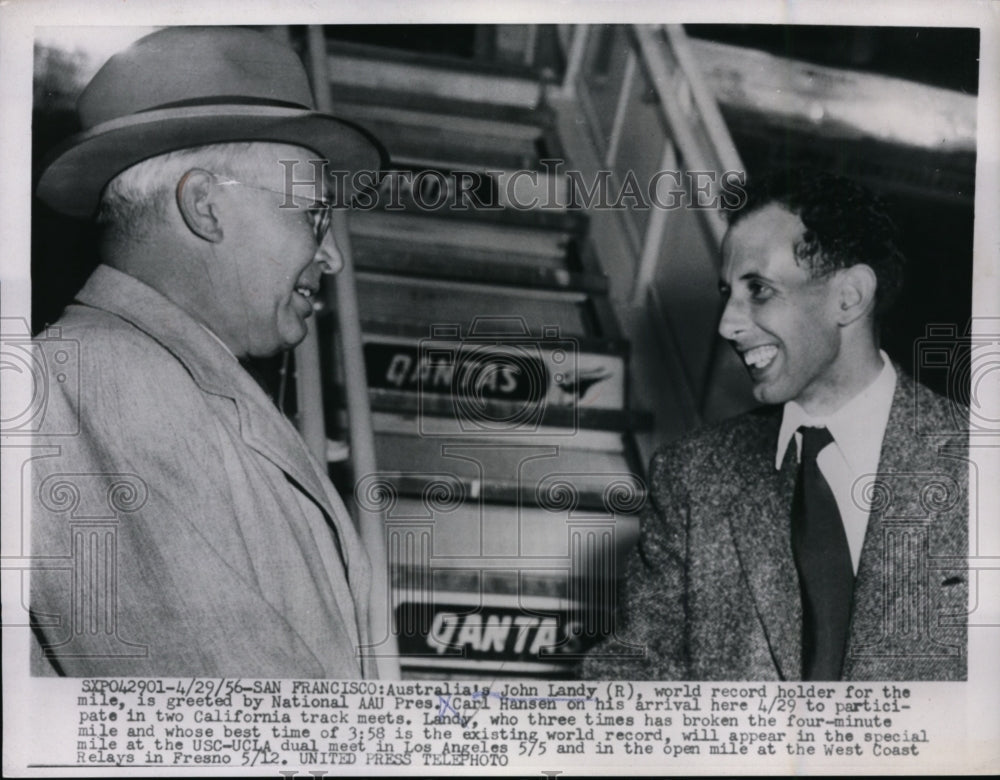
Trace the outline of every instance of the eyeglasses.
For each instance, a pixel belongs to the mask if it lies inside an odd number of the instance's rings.
[[[325,199],[318,201],[310,200],[310,205],[303,207],[308,211],[311,218],[314,235],[317,245],[322,245],[332,221],[332,215],[333,203]],[[237,180],[214,174],[219,183],[226,185],[239,185],[251,189],[278,194],[284,196],[286,202],[290,200],[302,200],[300,196],[292,195],[286,192],[250,184]],[[298,208],[298,206],[286,206],[284,202],[279,208]]]

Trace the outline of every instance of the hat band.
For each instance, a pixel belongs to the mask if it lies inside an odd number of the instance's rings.
[[[260,98],[237,95],[214,95],[159,104],[134,112],[138,114],[164,109],[168,109],[194,106],[217,105],[253,105],[268,106],[280,108],[291,108],[311,111],[316,110],[312,106],[296,102],[265,98]]]

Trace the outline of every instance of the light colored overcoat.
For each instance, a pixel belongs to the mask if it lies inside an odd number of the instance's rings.
[[[79,353],[79,382],[51,380],[34,461],[32,550],[37,562],[31,579],[30,606],[36,622],[34,671],[44,674],[47,666],[69,676],[359,677],[375,675],[374,664],[358,650],[368,644],[369,561],[343,503],[322,467],[308,452],[299,434],[221,342],[170,301],[133,277],[100,265],[56,325],[61,341],[39,339],[48,366],[56,366],[53,349]]]

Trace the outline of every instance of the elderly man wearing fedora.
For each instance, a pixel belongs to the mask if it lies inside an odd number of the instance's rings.
[[[41,563],[32,575],[30,601],[34,620],[33,671],[78,676],[374,677],[378,672],[366,652],[370,564],[339,495],[294,429],[238,361],[290,349],[304,338],[322,273],[338,271],[340,260],[330,232],[326,180],[316,172],[378,170],[382,148],[363,130],[315,110],[306,75],[294,52],[258,32],[229,28],[170,28],[151,34],[110,59],[84,90],[78,105],[83,130],[52,154],[39,179],[37,195],[61,213],[96,218],[103,226],[99,265],[55,326],[62,341],[79,345],[79,384],[50,382],[43,430],[65,434],[37,437],[43,456],[34,460],[32,551]]]

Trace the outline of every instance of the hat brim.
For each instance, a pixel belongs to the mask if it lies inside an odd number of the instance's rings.
[[[310,149],[329,162],[328,172],[379,171],[388,160],[382,145],[364,129],[326,114],[303,109],[254,105],[211,105],[158,109],[107,122],[71,137],[50,155],[39,178],[37,195],[55,210],[74,217],[89,218],[95,214],[104,187],[112,178],[138,162],[168,152],[201,145],[234,142],[265,142],[291,144]]]

